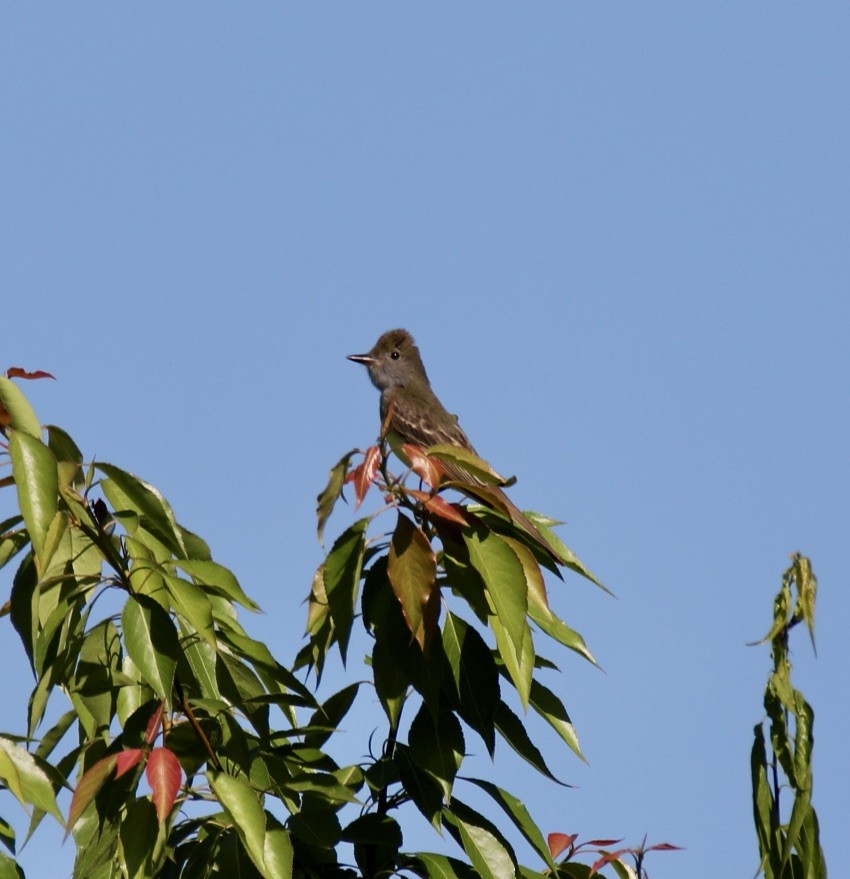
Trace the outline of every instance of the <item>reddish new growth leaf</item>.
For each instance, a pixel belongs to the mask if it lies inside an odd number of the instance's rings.
[[[630,848],[625,848],[606,853],[591,866],[590,876],[592,876],[604,865],[620,858],[625,854],[637,856],[642,859],[643,855],[651,851],[666,851],[681,850],[681,847],[666,843],[662,843],[646,847],[642,846]],[[599,841],[595,841],[597,845],[603,846],[607,843],[619,842],[621,840]]]
[[[165,706],[163,701],[154,711],[148,723],[146,730],[145,740],[150,746],[155,740],[161,727],[163,711]]]
[[[161,824],[165,822],[176,800],[182,781],[182,771],[177,757],[170,749],[162,747],[151,749],[145,771],[146,777],[153,793],[152,799],[155,806],[158,819]]]
[[[431,513],[442,518],[455,522],[461,525],[468,525],[469,521],[463,513],[463,508],[457,504],[450,504],[438,495],[432,495],[428,492],[411,489],[405,489],[408,493],[422,504]]]
[[[355,489],[355,511],[361,504],[377,473],[381,458],[380,449],[376,444],[367,449],[363,462],[354,470],[350,476],[354,483]]]
[[[73,794],[69,810],[65,836],[70,833],[74,825],[101,788],[116,766],[117,755],[113,754],[99,760],[83,774]]]
[[[29,380],[47,378],[55,380],[55,376],[47,372],[39,370],[30,372],[18,367],[10,367],[6,372],[6,378],[20,378]]]
[[[573,834],[569,835],[556,832],[548,834],[547,841],[550,853],[553,859],[556,858],[575,842],[578,834]]]
[[[434,489],[438,488],[445,471],[440,461],[427,455],[421,447],[413,444],[404,444],[403,449],[411,464],[411,469],[426,483]]]
[[[142,759],[144,755],[144,750],[139,748],[133,749],[126,749],[117,754],[116,770],[115,775],[116,779],[120,777],[138,764]]]

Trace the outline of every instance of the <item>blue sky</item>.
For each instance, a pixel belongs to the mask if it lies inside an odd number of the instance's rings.
[[[539,726],[533,729],[557,773],[580,788],[557,790],[510,760],[495,774],[526,800],[544,830],[674,842],[687,851],[654,857],[653,878],[752,875],[757,864],[749,794],[749,749],[769,663],[768,651],[744,646],[768,631],[772,599],[792,551],[808,553],[820,580],[817,660],[801,635],[794,650],[795,675],[816,713],[815,792],[828,863],[841,857],[846,820],[850,592],[847,588],[850,283],[850,8],[845,4],[284,4],[6,5],[0,13],[2,363],[53,372],[59,381],[26,387],[42,419],[69,429],[85,452],[132,470],[157,485],[266,611],[245,624],[286,659],[302,644],[305,596],[322,552],[315,540],[314,499],[339,455],[377,434],[377,394],[346,354],[366,350],[384,329],[404,325],[417,337],[435,389],[485,457],[520,478],[511,495],[519,504],[567,520],[562,537],[619,596],[614,601],[575,577],[549,585],[557,609],[589,642],[605,674],[547,647],[564,672],[547,678],[572,713],[591,766],[582,766]],[[0,729],[21,731],[30,681],[19,644],[8,626],[0,641],[4,668]],[[30,878],[51,873],[73,853],[48,834],[21,855]],[[353,760],[374,725],[375,708],[367,694],[347,733]],[[410,850],[444,843],[413,815],[404,840]],[[329,673],[325,693],[365,674],[356,660]],[[342,511],[328,525],[331,538],[350,520]],[[2,800],[1,813],[14,818],[18,806]]]

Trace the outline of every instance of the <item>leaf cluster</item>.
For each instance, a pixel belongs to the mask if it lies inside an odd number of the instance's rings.
[[[827,870],[819,839],[819,826],[812,800],[812,764],[814,712],[799,690],[792,686],[789,646],[790,631],[800,623],[806,624],[813,646],[817,581],[808,558],[796,552],[789,567],[784,573],[781,587],[774,601],[774,618],[769,632],[760,643],[770,642],[773,665],[764,693],[765,720],[755,726],[751,762],[754,819],[759,846],[760,868],[766,879],[825,879]],[[784,820],[782,807],[783,789],[792,799],[790,816]]]

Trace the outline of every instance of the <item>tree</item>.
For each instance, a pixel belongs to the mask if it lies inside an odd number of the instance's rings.
[[[180,524],[162,493],[126,470],[100,461],[87,464],[72,438],[59,427],[42,425],[18,386],[8,376],[0,378],[0,415],[12,471],[0,485],[16,488],[19,512],[0,524],[0,566],[20,557],[6,608],[35,675],[24,734],[0,737],[0,777],[22,804],[33,806],[30,834],[48,814],[66,825],[77,846],[75,877],[348,875],[355,871],[339,859],[341,842],[352,843],[357,870],[365,877],[404,871],[426,876],[530,876],[495,823],[462,800],[456,781],[470,733],[480,738],[491,755],[499,736],[539,772],[554,777],[509,700],[542,716],[579,757],[578,739],[562,701],[535,678],[535,669],[551,665],[535,653],[535,638],[543,634],[594,663],[582,638],[550,610],[541,566],[561,576],[554,559],[499,507],[447,501],[441,490],[441,460],[450,459],[471,480],[453,487],[477,498],[481,485],[505,482],[483,461],[462,449],[398,450],[410,470],[393,475],[386,442],[346,454],[335,467],[318,503],[319,537],[346,483],[352,481],[357,506],[373,483],[386,494],[392,537],[368,536],[375,515],[358,519],[339,535],[313,580],[308,611],[308,640],[291,670],[241,626],[236,608],[257,609],[231,572],[214,561],[204,540]],[[371,638],[371,680],[386,715],[386,738],[379,753],[361,765],[338,766],[324,750],[362,686],[353,683],[320,704],[297,671],[321,676],[332,647],[345,661],[356,624]],[[431,853],[401,851],[401,830],[393,813],[406,800],[455,839],[468,861]],[[518,798],[488,781],[467,780],[491,798],[495,811],[517,828],[539,857],[539,868],[557,869],[551,847]],[[552,530],[555,521],[529,514],[569,569],[597,582]],[[42,729],[49,707],[63,697],[71,704],[48,729]],[[56,797],[63,788],[73,788],[68,816],[61,816]],[[3,870],[14,876],[14,861],[3,854]],[[9,371],[18,379],[43,376]],[[152,794],[139,787],[144,774]],[[14,854],[14,838],[3,837]]]
[[[619,840],[578,841],[574,833],[543,834],[517,795],[481,777],[459,777],[470,735],[480,740],[492,757],[499,738],[539,773],[557,782],[516,709],[527,709],[548,722],[579,759],[582,754],[567,709],[536,673],[554,666],[536,651],[542,637],[595,664],[582,636],[555,615],[549,605],[543,569],[560,578],[563,567],[604,588],[554,532],[555,520],[528,512],[534,535],[486,487],[507,482],[474,453],[452,447],[390,449],[383,437],[366,451],[348,451],[333,468],[317,505],[319,539],[347,483],[352,485],[356,511],[373,485],[386,499],[384,508],[345,527],[315,574],[309,594],[306,643],[290,669],[240,624],[237,611],[258,609],[231,571],[214,561],[204,540],[180,524],[162,493],[126,470],[104,462],[87,463],[71,437],[58,426],[43,427],[13,378],[46,376],[12,369],[0,381],[0,429],[11,470],[0,486],[16,492],[18,512],[0,523],[0,569],[17,560],[10,597],[2,609],[19,636],[35,679],[23,732],[0,734],[0,780],[31,814],[30,836],[48,814],[63,825],[76,844],[75,879],[221,876],[335,879],[409,874],[433,879],[587,877],[608,866],[620,877],[642,877],[646,853],[676,848],[666,843],[618,849]],[[811,799],[811,709],[788,682],[787,633],[802,620],[814,631],[814,581],[807,560],[797,555],[776,601],[772,640],[775,666],[766,697],[774,756],[769,760],[760,724],[752,753],[755,814],[765,876],[826,876]],[[327,748],[364,685],[354,682],[320,703],[308,682],[319,681],[333,650],[346,662],[358,626],[369,641],[370,682],[384,711],[385,733],[377,753],[356,765],[338,766]],[[461,857],[403,850],[398,810],[406,802],[456,841]],[[24,875],[14,860],[16,836],[0,817],[0,879]],[[790,825],[779,824],[779,766],[797,792]],[[521,865],[503,829],[507,825],[526,841],[538,862]],[[487,814],[467,801],[473,789],[490,804]],[[442,464],[469,478],[446,485]],[[60,812],[57,796],[72,790],[66,816]],[[374,523],[380,516],[391,528],[383,535]],[[792,581],[800,596],[789,612]],[[445,489],[457,491],[464,500],[448,501]],[[591,853],[591,866],[575,859]]]

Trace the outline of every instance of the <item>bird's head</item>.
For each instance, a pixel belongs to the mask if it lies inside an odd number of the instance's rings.
[[[418,380],[427,382],[427,376],[417,347],[410,333],[403,329],[393,329],[382,334],[368,354],[348,355],[348,359],[366,366],[371,380],[380,391],[403,387]]]

